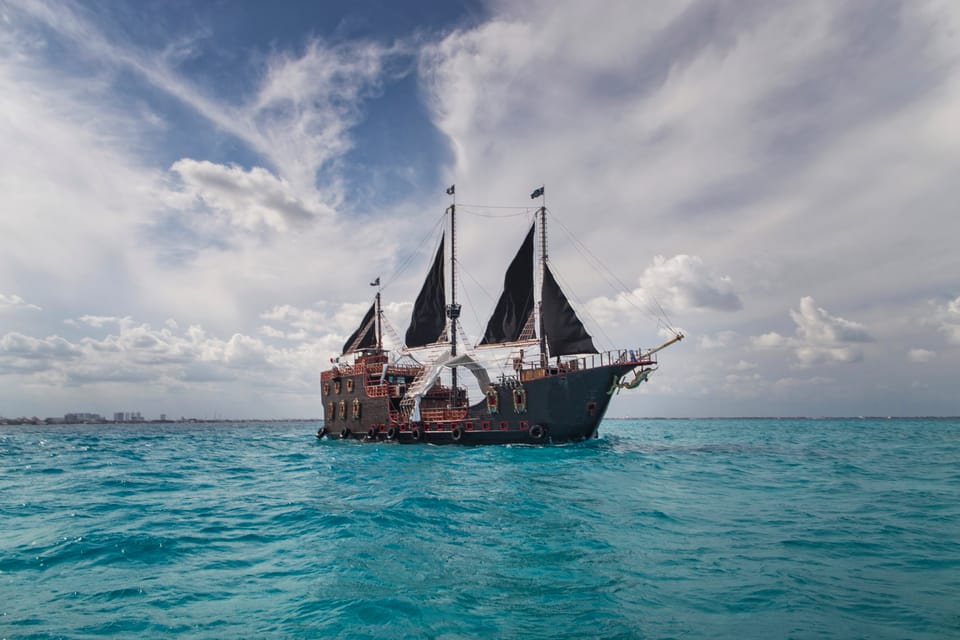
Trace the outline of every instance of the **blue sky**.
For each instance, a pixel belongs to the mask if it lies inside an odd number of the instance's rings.
[[[636,392],[618,396],[609,414],[679,416],[748,415],[955,415],[960,413],[960,279],[956,256],[955,178],[960,168],[960,11],[950,2],[779,3],[511,2],[0,2],[0,356],[0,415],[58,415],[71,411],[246,417],[318,416],[318,376],[369,305],[371,278],[384,277],[388,319],[401,335],[437,236],[448,183],[458,185],[465,332],[477,337],[530,215],[494,218],[469,203],[528,206],[530,189],[545,183],[551,212],[551,262],[601,347],[657,345],[666,333],[650,310],[659,304],[689,339],[663,354],[661,370]],[[567,230],[617,274],[593,270]]]

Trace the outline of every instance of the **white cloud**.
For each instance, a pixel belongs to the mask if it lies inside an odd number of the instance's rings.
[[[51,336],[41,339],[31,337],[15,332],[11,332],[0,338],[0,356],[7,360],[52,360],[71,359],[79,356],[80,352],[75,346],[59,336]]]
[[[41,311],[40,307],[34,304],[27,303],[24,299],[19,296],[14,294],[8,295],[0,293],[0,312],[16,310],[30,310]]]
[[[742,302],[734,289],[729,277],[718,275],[707,268],[700,257],[680,254],[667,259],[662,256],[655,256],[651,265],[645,268],[639,278],[640,286],[629,293],[620,293],[615,298],[599,297],[588,302],[589,312],[604,323],[613,323],[638,308],[649,310],[652,315],[658,316],[661,307],[671,314],[689,313],[695,311],[735,311],[742,308]]]
[[[316,391],[314,378],[321,365],[321,352],[311,343],[282,347],[272,346],[257,338],[236,333],[224,340],[211,335],[195,324],[181,332],[169,322],[159,329],[129,318],[87,317],[73,326],[85,325],[95,329],[111,329],[107,335],[91,335],[72,342],[59,336],[36,338],[13,332],[0,337],[0,375],[15,376],[37,388],[57,388],[80,385],[96,389],[108,384],[128,383],[149,384],[152,393],[178,393],[185,381],[255,385],[264,393],[275,391],[287,394],[299,394],[312,399]]]
[[[833,363],[850,363],[862,360],[864,351],[856,345],[874,340],[862,324],[830,315],[825,309],[818,307],[812,297],[806,296],[801,299],[799,310],[790,309],[790,315],[796,325],[796,336],[788,337],[772,332],[751,338],[751,344],[758,349],[792,349],[801,366],[810,366]]]
[[[329,219],[334,212],[315,197],[309,203],[298,195],[287,181],[275,176],[265,169],[256,167],[247,171],[237,166],[225,166],[205,161],[197,161],[185,158],[174,163],[169,169],[181,179],[175,192],[167,196],[168,205],[185,210],[184,223],[209,236],[223,235],[225,231],[222,226],[199,223],[197,204],[201,204],[200,210],[208,210],[220,221],[248,232],[259,233],[269,230],[282,232],[303,227],[320,219]]]
[[[721,276],[707,269],[701,257],[680,254],[667,259],[662,256],[655,256],[652,265],[646,268],[640,278],[639,295],[653,296],[669,309],[679,312],[707,309],[721,311],[735,311],[742,308],[742,302],[734,290],[731,280],[728,276]]]
[[[751,338],[751,343],[754,347],[763,349],[768,348],[780,348],[791,344],[790,338],[783,336],[776,332],[771,332],[757,336]]]
[[[936,356],[935,352],[926,349],[918,348],[913,348],[908,353],[908,358],[911,362],[920,363],[928,362]]]
[[[854,343],[871,342],[873,339],[861,324],[830,315],[825,309],[817,307],[813,297],[807,296],[801,299],[799,311],[791,310],[790,314],[797,325],[797,332],[800,339],[810,344],[832,344],[849,342]]]
[[[939,313],[941,319],[939,328],[945,335],[950,343],[955,344],[960,344],[960,297],[957,297],[940,310]]]

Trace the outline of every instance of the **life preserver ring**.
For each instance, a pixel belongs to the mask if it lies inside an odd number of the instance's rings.
[[[388,440],[392,440],[396,439],[397,431],[396,427],[392,426],[387,429],[386,434],[386,439]]]
[[[326,436],[327,432],[327,431],[326,427],[321,427],[318,431],[316,435],[317,439],[321,439]]]
[[[371,440],[372,440],[376,439],[377,431],[374,427],[370,427],[368,430],[367,434],[367,438]]]
[[[420,441],[423,436],[423,429],[419,426],[414,426],[411,431],[411,435],[414,441]]]
[[[451,434],[452,440],[455,442],[459,442],[462,440],[464,433],[463,428],[458,425],[452,429]]]
[[[351,437],[351,433],[350,429],[345,427],[345,428],[340,431],[339,435],[340,439],[346,439]]]
[[[538,442],[543,440],[546,435],[546,430],[542,425],[536,424],[529,429],[529,435],[531,439]]]

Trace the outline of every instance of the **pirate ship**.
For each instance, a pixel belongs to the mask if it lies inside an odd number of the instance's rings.
[[[369,442],[491,444],[565,442],[593,438],[615,392],[639,386],[657,369],[657,352],[684,338],[679,332],[657,348],[599,351],[551,271],[546,248],[546,205],[542,202],[518,251],[506,271],[503,290],[476,350],[458,343],[458,320],[461,310],[456,291],[456,202],[448,208],[450,225],[450,288],[448,300],[445,282],[444,236],[415,303],[403,350],[391,352],[384,348],[380,282],[373,302],[356,331],[346,340],[340,357],[321,376],[324,421],[316,436],[361,440]],[[504,360],[509,363],[494,379],[475,355],[487,347],[509,353]],[[461,368],[473,376],[483,397],[471,405],[466,386],[460,384]],[[535,236],[539,230],[539,261],[535,260]],[[544,198],[543,186],[532,193],[531,198]],[[418,350],[431,355],[422,361],[414,355]],[[454,186],[446,191],[454,197]]]

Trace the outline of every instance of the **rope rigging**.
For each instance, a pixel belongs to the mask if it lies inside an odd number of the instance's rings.
[[[672,332],[677,333],[668,315],[654,295],[651,292],[650,297],[659,311],[659,316],[649,309],[642,308],[631,299],[634,291],[626,284],[579,240],[560,219],[555,216],[548,210],[553,220],[560,226],[572,241],[573,245],[580,253],[594,268],[598,273],[617,294],[623,294],[625,301],[636,309],[648,315],[659,324],[663,322],[664,326]],[[616,284],[611,283],[607,276],[611,278]]]
[[[649,298],[646,302],[646,308],[640,304],[632,289],[576,236],[557,216],[546,210],[554,221],[564,232],[580,255],[616,294],[615,300],[620,299],[674,333],[678,333],[665,310],[653,294],[645,291]],[[406,254],[382,285],[382,290],[386,290],[397,282],[413,264],[414,258],[423,254],[425,245],[433,238],[433,252],[437,251],[449,213],[448,209],[437,218],[429,230],[419,241],[414,249]],[[533,220],[541,209],[528,206],[513,206],[457,204],[457,212],[483,218],[514,218],[523,216]],[[496,299],[469,270],[465,269],[455,257],[457,268],[457,280],[471,310],[474,322],[481,328],[485,325],[478,314],[479,306],[475,304],[470,294],[475,285],[487,299],[494,303]],[[578,309],[590,320],[592,327],[598,330],[607,346],[614,343],[590,311],[588,306],[576,295],[566,279],[558,272],[554,263],[550,261],[553,273],[569,296],[574,300]],[[388,324],[390,337],[402,346],[403,342],[393,326]],[[466,337],[466,332],[458,321],[453,330]],[[464,275],[472,281],[471,287],[465,286]],[[542,276],[538,271],[534,274],[538,283]],[[465,340],[460,344],[474,346],[469,340]],[[496,358],[492,360],[499,365],[502,359]]]

